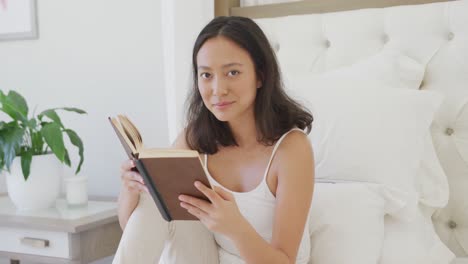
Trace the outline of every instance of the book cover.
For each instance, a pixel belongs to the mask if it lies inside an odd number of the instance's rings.
[[[136,169],[142,177],[156,205],[162,216],[166,221],[181,220],[199,220],[195,216],[191,215],[188,211],[180,206],[180,202],[178,198],[179,194],[185,194],[209,201],[207,197],[194,186],[194,181],[199,181],[210,187],[206,172],[197,151],[191,150],[163,149],[144,149],[142,142],[141,135],[128,118],[119,115],[118,118],[108,118],[111,124],[128,157],[134,161],[136,165]]]

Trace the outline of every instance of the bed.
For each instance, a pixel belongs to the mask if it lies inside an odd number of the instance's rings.
[[[343,1],[329,0],[307,1],[275,1],[284,3],[267,4],[273,1],[242,1],[242,8],[240,1],[218,0],[215,5],[216,15],[227,15],[244,16],[252,18],[263,28],[275,50],[283,72],[294,76],[298,72],[315,75],[352,65],[387,49],[399,52],[423,65],[424,71],[416,89],[423,90],[436,91],[444,94],[443,102],[437,111],[431,126],[431,137],[436,153],[447,179],[449,194],[449,200],[442,206],[441,204],[430,213],[431,222],[437,235],[447,248],[457,256],[453,263],[468,263],[468,196],[466,192],[468,188],[468,111],[466,107],[468,100],[468,1],[387,0],[369,1],[363,0]]]
[[[253,18],[266,34],[279,61],[286,90],[291,95],[311,109],[315,119],[310,136],[316,158],[316,182],[307,231],[311,236],[310,264],[468,264],[468,129],[468,0],[448,1],[414,0],[345,0],[286,1],[282,0],[215,0],[215,15],[233,15]],[[138,205],[128,221],[113,263],[171,263],[170,253],[182,247],[188,260],[178,259],[179,263],[216,263],[217,250],[212,238],[198,223],[166,223],[159,215],[150,197],[142,193]],[[168,247],[164,238],[190,234],[185,246]],[[200,256],[199,247],[206,249],[211,253]]]

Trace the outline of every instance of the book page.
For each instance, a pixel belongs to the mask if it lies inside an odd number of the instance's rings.
[[[135,125],[124,115],[118,115],[118,118],[123,129],[128,137],[132,142],[138,153],[139,152],[144,148],[143,147],[143,143],[141,135]]]
[[[113,118],[109,117],[108,119],[110,120],[111,124],[126,152],[129,157],[135,157],[138,155],[135,147],[133,143],[125,132],[123,128],[116,118]]]
[[[148,158],[155,157],[153,158],[162,157],[198,157],[199,155],[197,151],[193,150],[180,149],[168,148],[150,148],[148,149],[144,149],[140,151],[139,157],[142,158]]]

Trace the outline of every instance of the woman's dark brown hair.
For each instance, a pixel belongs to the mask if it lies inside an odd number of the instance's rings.
[[[262,87],[257,91],[254,110],[256,126],[259,133],[257,140],[265,145],[272,145],[285,133],[294,127],[305,129],[310,133],[313,116],[308,110],[289,97],[284,91],[280,71],[274,51],[264,33],[254,21],[248,18],[231,16],[232,17],[216,17],[202,29],[196,40],[193,50],[192,60],[193,70],[193,87],[188,98],[187,119],[185,138],[189,147],[201,153],[213,154],[218,151],[218,146],[238,146],[226,121],[219,121],[205,106],[198,88],[198,67],[196,57],[203,44],[209,39],[219,36],[226,37],[247,51],[253,61],[257,76],[262,80]]]

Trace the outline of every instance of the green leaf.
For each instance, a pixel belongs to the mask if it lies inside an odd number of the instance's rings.
[[[0,102],[2,105],[1,110],[7,114],[15,120],[18,120],[24,122],[22,123],[27,123],[28,107],[26,102],[24,98],[18,93],[14,91],[9,91],[8,95],[6,96],[2,93],[0,97]]]
[[[67,134],[71,142],[74,146],[78,147],[79,151],[80,161],[76,171],[75,174],[78,174],[80,170],[84,160],[84,156],[83,155],[84,149],[82,141],[75,131],[74,131],[70,129],[66,129],[65,131]]]
[[[55,111],[54,109],[49,109],[40,113],[38,116],[39,119],[42,120],[42,116],[46,116],[55,122],[59,124],[62,128],[64,127],[61,121],[59,116],[58,115]]]
[[[63,163],[65,159],[65,149],[62,132],[60,126],[56,123],[47,123],[42,127],[41,132],[41,133],[49,147],[59,160]]]
[[[25,131],[22,127],[6,127],[0,131],[0,147],[2,151],[2,162],[0,162],[2,165],[6,165],[8,172],[10,169],[11,164],[16,156],[16,151],[19,147],[23,141],[23,138]]]
[[[3,91],[1,89],[0,91],[0,108],[2,108],[2,105],[5,100],[6,100],[5,97],[6,97]]]
[[[0,148],[0,172],[2,172],[4,170],[5,162],[3,150],[3,148]],[[0,141],[1,143],[1,138]]]
[[[64,163],[68,166],[70,167],[71,165],[71,163],[69,155],[67,150],[65,148],[65,154]]]
[[[17,109],[22,115],[27,116],[28,114],[28,108],[27,103],[24,97],[15,91],[12,90],[11,92],[10,90],[7,96],[10,100],[12,102],[13,102]]]
[[[78,108],[70,107],[64,107],[62,108],[54,108],[56,109],[60,109],[68,111],[75,112],[81,114],[88,114],[85,111]]]
[[[32,149],[29,149],[29,150],[23,153],[21,157],[21,165],[23,174],[25,181],[27,180],[30,174],[30,169],[32,157],[33,153],[32,154]]]
[[[7,123],[7,122],[0,121],[1,125],[0,130],[7,129],[19,128],[19,127],[16,121],[11,121]]]
[[[34,118],[33,118],[29,120],[27,124],[27,126],[31,129],[35,129],[37,126],[37,120]]]
[[[43,138],[40,131],[39,132],[35,132],[33,131],[31,135],[32,143],[33,155],[38,155],[43,154],[43,151],[42,151],[44,143]]]

